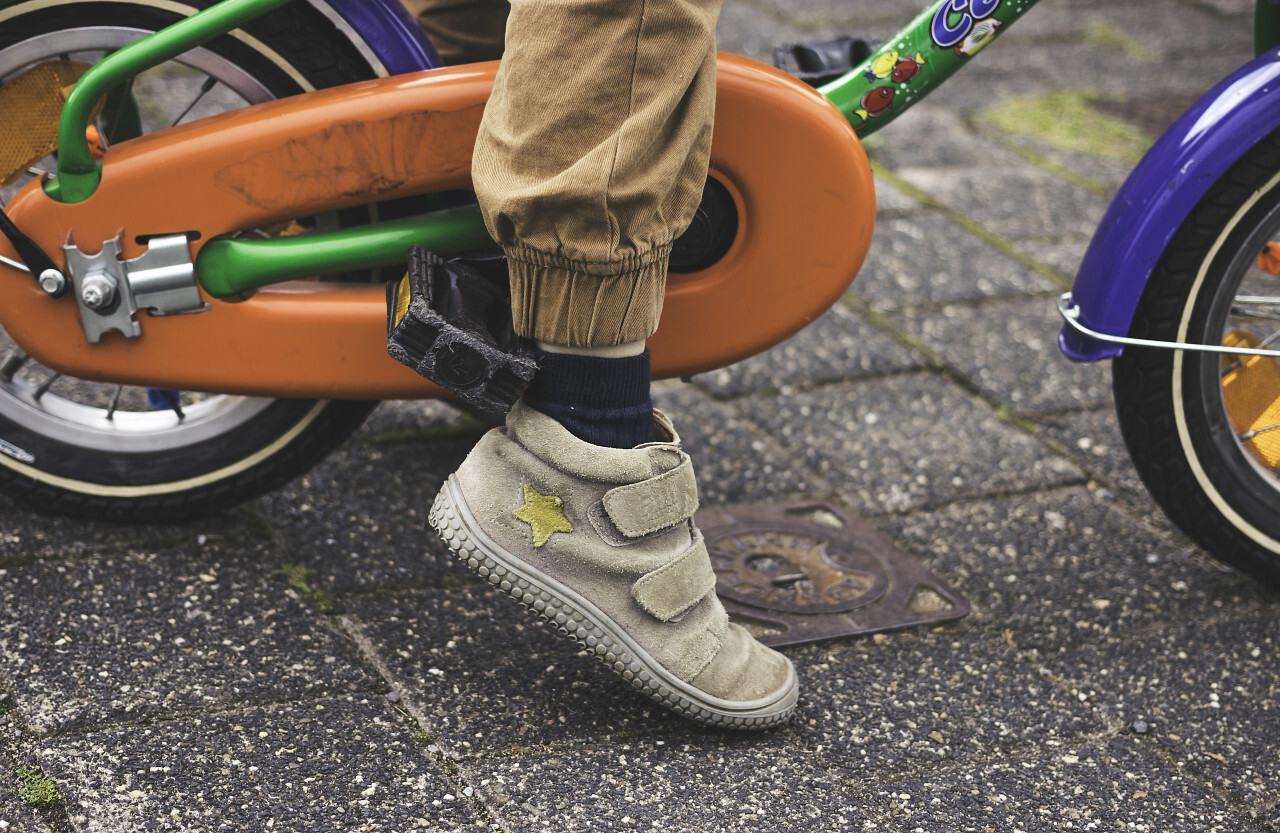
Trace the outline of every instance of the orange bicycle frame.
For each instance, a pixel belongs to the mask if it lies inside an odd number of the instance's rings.
[[[123,259],[141,255],[151,237],[186,234],[193,261],[207,242],[224,235],[375,201],[469,187],[471,149],[497,63],[448,68],[363,82],[253,106],[144,136],[112,147],[103,160],[100,184],[90,198],[74,204],[59,203],[33,182],[6,207],[11,218],[47,253],[70,244],[91,255],[119,235]],[[656,377],[682,376],[716,368],[755,354],[795,333],[834,303],[856,275],[867,250],[874,221],[874,191],[868,161],[849,124],[822,95],[777,70],[741,57],[721,54],[711,173],[731,193],[738,216],[738,233],[728,253],[703,271],[669,277],[660,329],[650,342]],[[0,326],[37,361],[59,372],[90,380],[197,391],[296,397],[355,398],[418,398],[444,395],[441,390],[387,357],[384,287],[333,282],[295,282],[266,287],[242,302],[208,297],[208,312],[155,318],[139,314],[141,337],[109,333],[96,344],[87,341],[72,297],[50,298],[28,276],[0,264]]]

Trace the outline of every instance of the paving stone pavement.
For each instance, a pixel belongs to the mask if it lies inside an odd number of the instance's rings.
[[[459,567],[423,529],[430,498],[482,429],[440,403],[385,403],[348,443],[300,480],[228,513],[188,523],[128,527],[39,516],[0,497],[0,832],[549,830],[1280,831],[1280,602],[1187,543],[1158,512],[1127,461],[1111,406],[1107,365],[1072,365],[1056,353],[1053,307],[1129,163],[1085,147],[1060,146],[989,116],[1058,94],[1092,90],[1118,97],[1149,132],[1251,54],[1250,0],[1053,0],[1043,3],[939,92],[867,142],[879,176],[879,224],[867,266],[840,305],[788,343],[727,369],[657,386],[658,402],[679,419],[709,504],[814,498],[842,501],[955,586],[973,605],[965,621],[788,649],[804,686],[797,717],[787,728],[756,736],[709,731],[669,715]],[[726,0],[721,47],[766,60],[777,43],[855,31],[883,38],[919,11],[915,0]],[[40,806],[27,800],[43,776],[62,798]]]

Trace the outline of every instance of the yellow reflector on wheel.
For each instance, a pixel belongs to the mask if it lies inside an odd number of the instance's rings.
[[[0,185],[7,185],[33,165],[56,150],[60,114],[71,87],[87,69],[88,65],[75,62],[61,61],[41,64],[25,72],[0,86],[0,155]]]
[[[1273,357],[1257,356],[1228,356],[1223,357],[1223,368],[1232,367],[1222,378],[1224,404],[1233,429],[1240,435],[1255,431],[1259,432],[1245,443],[1263,465],[1272,469],[1280,468],[1280,425],[1280,361]],[[1260,343],[1257,338],[1242,330],[1233,330],[1224,337],[1222,345],[1230,347],[1257,347]]]

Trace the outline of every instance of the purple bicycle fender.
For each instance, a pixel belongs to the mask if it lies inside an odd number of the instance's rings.
[[[373,51],[391,75],[400,74],[443,66],[441,59],[413,18],[398,0],[322,0],[346,21]]]
[[[1280,126],[1280,50],[1272,50],[1245,65],[1217,85],[1188,110],[1157,141],[1122,185],[1094,234],[1074,282],[1071,301],[1080,309],[1080,323],[1095,332],[1126,337],[1141,295],[1160,256],[1184,220],[1210,187],[1257,142]],[[1123,347],[1087,337],[1064,326],[1058,341],[1063,354],[1076,361],[1094,361],[1119,355]]]

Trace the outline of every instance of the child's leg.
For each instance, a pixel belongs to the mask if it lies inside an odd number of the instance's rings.
[[[473,176],[489,231],[508,253],[516,331],[542,343],[539,375],[500,429],[488,432],[445,486],[431,511],[432,524],[471,567],[586,646],[624,678],[667,707],[712,725],[764,728],[787,720],[798,698],[796,675],[790,662],[730,622],[714,591],[716,579],[702,536],[691,520],[699,502],[691,465],[672,427],[649,403],[647,354],[638,351],[658,326],[671,243],[692,219],[706,178],[714,100],[714,29],[720,0],[515,0],[509,21],[505,57],[477,140]]]

